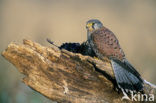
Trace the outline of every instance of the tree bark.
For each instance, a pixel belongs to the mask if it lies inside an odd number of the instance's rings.
[[[29,40],[23,40],[23,44],[11,43],[9,44],[7,48],[2,54],[4,57],[18,69],[20,73],[24,74],[23,82],[30,87],[36,91],[49,98],[50,99],[59,103],[112,103],[133,102],[131,101],[122,101],[121,99],[123,95],[122,93],[119,93],[113,89],[113,85],[112,80],[114,80],[114,76],[110,62],[106,60],[107,61],[102,61],[88,56],[84,56],[80,54],[70,52],[66,50],[60,50],[54,46],[50,47],[45,47],[40,45],[40,44],[33,42]],[[156,95],[156,87],[153,85],[145,81],[145,85],[144,89],[146,94],[154,94],[155,97]],[[102,69],[103,73],[99,71],[101,71]]]

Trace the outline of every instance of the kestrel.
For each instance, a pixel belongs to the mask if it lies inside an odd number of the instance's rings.
[[[127,93],[131,91],[135,91],[138,92],[143,90],[143,80],[140,75],[135,69],[128,61],[126,58],[124,53],[119,44],[118,40],[112,31],[111,31],[105,27],[103,25],[99,20],[93,19],[91,20],[89,20],[86,25],[87,31],[87,38],[89,45],[95,53],[95,54],[98,58],[102,60],[106,57],[111,61],[111,63],[115,76],[116,81],[118,86],[122,91],[123,93]]]

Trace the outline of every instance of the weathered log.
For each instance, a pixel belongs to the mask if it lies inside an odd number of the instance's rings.
[[[23,40],[23,44],[11,43],[9,44],[7,49],[1,54],[18,69],[20,73],[24,74],[23,82],[31,88],[52,100],[61,103],[114,103],[129,102],[133,102],[131,101],[122,101],[121,99],[123,95],[122,93],[119,93],[113,89],[112,79],[113,80],[114,80],[114,76],[111,65],[109,61],[104,61],[98,60],[88,56],[84,56],[80,54],[76,53],[73,53],[66,50],[60,50],[54,46],[50,47],[45,47],[40,45],[40,44],[33,42],[29,40]],[[153,85],[145,81],[145,85],[144,89],[146,94],[154,94],[155,97],[156,95],[156,87]],[[102,70],[104,72],[99,72]]]

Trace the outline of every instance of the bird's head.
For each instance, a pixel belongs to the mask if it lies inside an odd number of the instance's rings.
[[[86,29],[90,32],[94,32],[92,31],[99,29],[103,27],[103,25],[99,20],[95,19],[90,19],[92,20],[87,21],[86,25]]]

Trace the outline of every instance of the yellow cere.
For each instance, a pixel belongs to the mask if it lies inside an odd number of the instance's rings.
[[[89,23],[88,22],[87,27],[91,27],[93,23]]]
[[[87,26],[90,32],[91,31],[94,29],[92,27],[93,23],[88,23]]]

